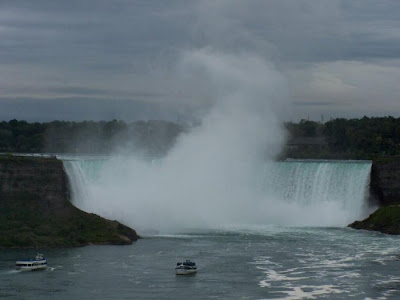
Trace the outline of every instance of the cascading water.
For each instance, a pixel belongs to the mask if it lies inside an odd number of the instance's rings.
[[[196,228],[213,228],[231,225],[238,226],[274,224],[299,226],[344,226],[360,216],[369,174],[370,162],[362,165],[328,163],[310,164],[304,162],[294,163],[273,163],[274,159],[280,152],[286,137],[282,122],[289,110],[287,82],[282,75],[265,57],[253,52],[241,51],[233,53],[206,47],[182,52],[174,72],[177,91],[185,96],[185,101],[192,103],[202,103],[206,109],[202,115],[200,125],[180,135],[166,156],[155,164],[128,157],[113,158],[102,162],[100,168],[95,161],[91,163],[72,161],[66,162],[66,169],[71,179],[73,200],[77,206],[87,211],[96,213],[110,219],[116,219],[142,232],[147,229],[154,229],[160,232],[171,233]],[[116,149],[116,153],[134,153],[129,149]],[[96,166],[98,172],[89,173]]]
[[[72,201],[74,205],[86,211],[90,212],[90,200],[93,195],[91,190],[90,185],[95,185],[101,174],[102,167],[105,161],[103,160],[98,160],[84,159],[76,160],[66,159],[63,164],[69,179],[71,196],[72,196]]]
[[[339,161],[292,161],[267,163],[254,182],[245,181],[243,185],[223,187],[224,181],[217,183],[221,189],[233,191],[222,194],[212,186],[202,186],[202,182],[197,182],[194,186],[188,185],[188,181],[182,180],[181,184],[171,179],[174,174],[165,174],[164,161],[146,163],[130,159],[119,158],[106,160],[64,160],[64,165],[70,181],[72,194],[72,202],[78,207],[86,211],[96,213],[110,219],[116,219],[140,230],[154,230],[168,232],[175,232],[191,228],[206,228],[230,225],[262,225],[272,224],[294,226],[344,226],[356,219],[362,218],[369,212],[366,204],[371,166],[371,162]]]
[[[369,209],[366,200],[369,194],[369,187],[371,166],[371,162],[367,161],[289,161],[273,164],[265,172],[263,188],[265,192],[274,194],[276,198],[287,203],[293,203],[301,207],[308,207],[310,212],[309,221],[316,220],[315,225],[318,225],[319,214],[324,215],[324,220],[319,221],[321,225],[331,224],[334,225],[345,225],[354,220],[363,216]],[[331,208],[332,213],[328,213]],[[315,215],[310,214],[314,211]]]

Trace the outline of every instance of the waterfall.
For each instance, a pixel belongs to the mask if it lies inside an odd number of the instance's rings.
[[[323,204],[336,203],[349,213],[359,213],[365,203],[365,200],[368,195],[368,187],[370,179],[371,162],[367,161],[304,161],[288,161],[272,164],[272,169],[264,170],[263,187],[265,191],[272,192],[280,199],[287,202],[295,202],[305,206],[312,206]]]
[[[68,158],[63,160],[64,168],[68,176],[71,195],[71,200],[73,204],[84,211],[91,212],[90,201],[94,195],[90,187],[96,185],[102,172],[102,167],[104,164],[105,160],[89,159],[72,159]]]
[[[153,162],[143,162],[135,160],[118,158],[105,160],[64,160],[64,165],[70,181],[73,204],[85,211],[96,213],[110,219],[116,219],[136,228],[176,230],[189,227],[216,226],[226,224],[273,224],[293,226],[344,226],[353,221],[367,215],[370,211],[366,204],[369,188],[371,161],[289,161],[268,163],[260,170],[253,183],[249,181],[239,184],[227,186],[227,181],[222,179],[211,186],[206,179],[202,182],[197,179],[191,181],[190,174],[179,175],[172,172],[166,173],[163,161]]]

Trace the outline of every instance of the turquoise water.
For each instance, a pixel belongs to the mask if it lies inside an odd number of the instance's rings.
[[[92,246],[68,249],[40,249],[47,257],[49,266],[47,270],[34,272],[18,272],[13,270],[15,260],[35,255],[35,250],[2,250],[0,257],[0,298],[13,299],[400,299],[400,261],[396,259],[400,251],[399,237],[342,228],[291,228],[272,226],[269,227],[235,228],[193,232],[179,235],[149,236],[129,246]],[[195,260],[198,266],[198,273],[193,276],[175,276],[174,271],[175,262],[187,258]]]

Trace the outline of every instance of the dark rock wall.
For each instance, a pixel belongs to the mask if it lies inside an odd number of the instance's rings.
[[[68,180],[61,161],[54,158],[39,158],[4,155],[0,155],[0,247],[65,247],[82,246],[90,244],[130,244],[139,238],[134,230],[116,221],[107,220],[96,215],[84,212],[73,206],[69,200]]]
[[[13,195],[17,193],[23,193],[27,195],[34,195],[39,200],[34,203],[42,214],[47,216],[51,214],[62,215],[68,215],[74,210],[68,200],[67,179],[64,171],[62,162],[54,158],[46,158],[38,159],[26,157],[11,157],[7,159],[0,159],[0,193],[7,195]]]
[[[377,200],[379,205],[385,206],[395,204],[400,204],[400,158],[395,159],[375,161],[373,162],[371,174],[371,185],[370,183],[371,195]]]

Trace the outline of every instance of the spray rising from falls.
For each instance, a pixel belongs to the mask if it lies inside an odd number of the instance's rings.
[[[299,176],[305,182],[314,181],[310,189],[286,180],[292,176],[293,181],[299,180],[295,171],[283,171],[285,165],[272,163],[274,157],[278,154],[285,139],[282,123],[287,108],[285,79],[271,65],[260,58],[251,54],[235,55],[223,54],[207,49],[184,53],[176,73],[180,91],[191,101],[200,102],[209,109],[203,116],[200,126],[181,136],[166,157],[154,164],[133,158],[117,158],[102,162],[70,161],[65,164],[74,190],[73,197],[76,205],[87,211],[97,213],[105,217],[119,220],[142,232],[147,229],[155,229],[161,232],[177,232],[190,228],[209,228],[229,224],[337,225],[353,220],[349,214],[358,213],[363,197],[360,192],[356,200],[350,199],[356,192],[349,191],[350,187],[338,183],[338,189],[345,188],[344,197],[334,188],[326,188],[335,181],[319,182],[320,175],[340,180],[345,172],[324,170],[324,166],[317,166],[313,172]],[[368,182],[368,164],[362,173],[351,172],[350,178]],[[349,208],[351,201],[357,201],[356,208]],[[101,168],[91,174],[93,168]]]

